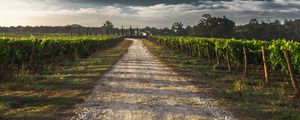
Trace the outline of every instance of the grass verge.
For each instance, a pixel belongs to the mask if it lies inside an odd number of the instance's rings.
[[[167,48],[158,45],[148,40],[144,40],[144,43],[147,48],[162,61],[167,65],[173,68],[180,73],[184,75],[200,81],[210,87],[209,91],[205,91],[210,95],[216,100],[213,104],[220,107],[224,107],[229,110],[232,111],[237,119],[245,120],[252,119],[268,119],[283,120],[281,119],[290,120],[300,120],[300,99],[292,99],[287,96],[293,93],[289,81],[279,83],[275,83],[267,84],[259,77],[244,77],[241,72],[236,71],[230,73],[226,71],[226,67],[210,65],[208,61],[200,61],[194,58],[191,58],[173,51]]]
[[[125,40],[114,47],[104,51],[95,53],[87,58],[75,61],[64,61],[53,67],[49,66],[48,70],[42,70],[37,73],[33,73],[29,71],[23,70],[14,75],[15,79],[13,81],[5,82],[0,84],[0,119],[19,120],[47,120],[67,118],[72,116],[74,105],[83,101],[85,96],[91,92],[95,82],[103,76],[127,51],[132,42],[127,40]]]

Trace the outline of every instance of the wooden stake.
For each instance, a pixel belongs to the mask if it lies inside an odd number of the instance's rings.
[[[264,74],[266,82],[269,82],[269,77],[267,63],[266,52],[264,46],[262,46],[262,54],[264,66]]]
[[[207,46],[207,51],[209,63],[212,64],[211,57],[209,49],[209,46]]]
[[[185,47],[182,43],[181,46],[181,52],[180,50],[181,54],[183,54],[185,53]]]
[[[198,48],[198,57],[201,59],[199,60],[203,60],[203,57],[201,51],[202,51],[200,47],[201,46],[196,47]]]
[[[217,65],[220,65],[220,61],[219,54],[217,49],[215,49],[215,52]]]
[[[190,44],[188,44],[188,51],[189,57],[192,57],[192,45]]]
[[[294,74],[292,63],[290,54],[286,49],[284,52],[288,68],[289,73],[291,80],[291,82],[293,86],[295,92],[295,96],[298,97],[299,97],[299,88],[297,83],[296,78]]]
[[[36,39],[32,48],[31,47],[31,51],[29,59],[29,65],[32,65],[33,64],[35,60],[34,60],[36,53],[36,49],[38,42],[38,40]]]
[[[189,50],[188,52],[188,46],[189,45],[185,44],[185,53],[188,57]]]
[[[229,56],[229,50],[227,48],[226,55],[226,59],[227,63],[228,71],[231,71],[231,62]]]
[[[247,57],[247,50],[244,46],[243,48],[244,58],[244,73],[246,77],[248,72],[248,67],[247,62],[248,64]]]
[[[14,65],[16,58],[17,48],[18,48],[17,44],[14,44],[12,47],[11,51],[10,62],[11,65]]]
[[[182,45],[180,43],[178,46],[178,49],[177,49],[179,53],[182,53]]]
[[[191,43],[190,45],[190,53],[191,59],[193,56],[193,47]]]
[[[32,48],[31,53],[29,59],[29,65],[32,70],[36,69],[35,68],[34,64],[36,53],[36,49],[38,44],[38,40],[36,39],[33,47]]]

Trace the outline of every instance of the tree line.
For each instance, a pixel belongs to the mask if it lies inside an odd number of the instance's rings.
[[[11,34],[15,36],[16,35],[24,36],[29,35],[41,36],[46,35],[52,34],[57,35],[57,34],[64,35],[113,35],[132,36],[139,36],[142,34],[142,30],[137,27],[133,28],[131,25],[129,28],[119,27],[114,26],[112,22],[107,20],[103,23],[101,27],[86,27],[76,24],[69,25],[65,26],[21,26],[13,27],[15,26],[7,27],[0,27],[0,34],[10,35]]]
[[[264,21],[259,21],[254,18],[250,20],[248,24],[242,25],[236,25],[235,22],[225,17],[226,16],[220,17],[215,17],[208,14],[204,14],[197,24],[193,26],[189,26],[183,27],[183,25],[180,21],[173,24],[170,30],[165,29],[163,34],[175,35],[180,36],[189,36],[204,37],[223,38],[227,38],[248,39],[271,40],[276,39],[280,39],[295,40],[300,41],[300,20],[285,20],[283,24],[278,20],[266,22]]]
[[[282,24],[279,20],[264,22],[266,21],[260,21],[254,18],[250,20],[248,24],[242,25],[238,25],[233,21],[229,19],[224,16],[220,17],[213,16],[209,14],[204,14],[200,19],[197,24],[193,25],[184,26],[181,22],[176,22],[169,28],[161,28],[151,27],[147,26],[143,28],[134,27],[130,26],[129,28],[119,27],[114,26],[112,22],[107,20],[103,23],[101,27],[84,27],[80,25],[75,24],[66,26],[37,26],[33,27],[29,26],[5,27],[0,27],[0,33],[21,34],[39,35],[52,34],[84,35],[117,35],[130,36],[153,35],[183,36],[205,37],[222,38],[252,39],[267,40],[279,39],[283,39],[300,41],[300,20],[285,20]]]

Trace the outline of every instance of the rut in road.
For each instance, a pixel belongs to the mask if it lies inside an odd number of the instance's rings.
[[[199,87],[194,86],[187,78],[180,76],[170,68],[164,65],[153,55],[146,48],[141,40],[133,39],[128,39],[133,41],[133,44],[129,47],[128,51],[118,63],[101,79],[99,81],[90,95],[83,104],[77,105],[75,112],[76,116],[71,119],[76,120],[94,120],[92,119],[101,120],[163,120],[170,119],[181,120],[188,119],[186,120],[205,119],[233,119],[233,115],[228,111],[211,106],[211,99],[200,93]]]

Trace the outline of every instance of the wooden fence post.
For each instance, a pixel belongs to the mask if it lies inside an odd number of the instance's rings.
[[[180,53],[183,54],[184,54],[184,45],[182,44],[180,44]]]
[[[32,48],[29,59],[29,65],[32,70],[35,70],[35,66],[34,63],[36,55],[36,50],[38,43],[38,39],[36,39],[34,43],[34,46]]]
[[[36,48],[36,46],[38,41],[36,39],[33,47],[32,47],[29,60],[29,63],[31,63],[35,60],[34,59]]]
[[[10,57],[10,64],[13,66],[15,64],[16,56],[18,45],[16,43],[12,45],[12,47]]]
[[[192,57],[192,49],[190,44],[188,42],[188,56],[191,57]]]
[[[247,55],[247,50],[244,46],[243,48],[244,60],[244,73],[246,77],[248,73],[248,67],[247,62],[248,64]]]
[[[191,59],[193,56],[193,47],[190,43],[189,46],[190,49],[189,50]]]
[[[201,59],[199,60],[203,60],[203,57],[201,51],[202,51],[200,47],[201,46],[196,47],[198,48],[198,57]]]
[[[187,46],[188,45],[184,44],[184,55],[187,55]]]
[[[231,62],[229,56],[229,50],[227,48],[226,53],[226,59],[227,63],[228,71],[231,71]]]
[[[189,49],[191,49],[189,44],[187,44],[187,56],[190,57],[191,56],[190,52],[191,50]]]
[[[217,65],[220,65],[220,62],[219,53],[217,49],[215,49],[215,52]]]
[[[264,66],[264,74],[266,82],[269,82],[269,76],[268,71],[267,60],[265,48],[266,47],[262,46],[262,54]]]
[[[209,46],[207,46],[207,51],[209,63],[212,64],[211,55],[210,56]]]
[[[292,63],[290,53],[286,50],[285,49],[284,53],[288,68],[289,73],[291,80],[291,82],[295,92],[295,96],[298,97],[299,97],[299,89],[294,73]]]

